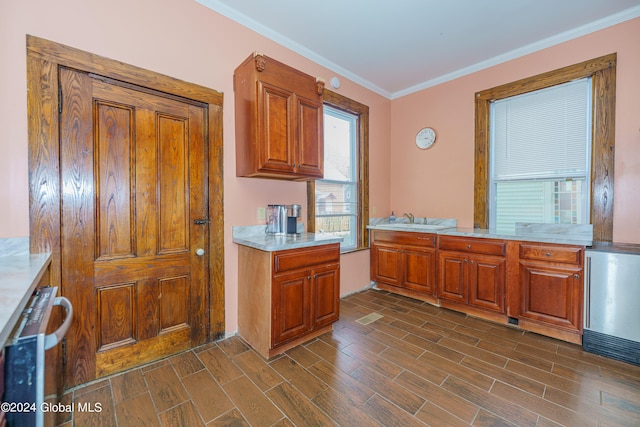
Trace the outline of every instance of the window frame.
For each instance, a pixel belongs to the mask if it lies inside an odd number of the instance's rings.
[[[513,82],[475,93],[475,156],[474,179],[474,228],[488,228],[489,222],[490,136],[490,105],[492,101],[530,92],[585,77],[592,77],[592,107],[591,148],[592,158],[590,174],[591,178],[591,202],[589,223],[593,224],[593,241],[612,241],[613,235],[614,169],[615,135],[615,102],[617,53],[607,55]]]
[[[356,116],[357,123],[356,130],[356,158],[358,165],[358,169],[356,173],[356,180],[358,192],[357,198],[358,202],[356,247],[340,253],[345,253],[369,249],[369,237],[367,227],[369,223],[369,107],[330,90],[325,89],[323,96],[323,103],[333,108]],[[307,231],[316,232],[316,221],[315,180],[309,180],[307,184]]]

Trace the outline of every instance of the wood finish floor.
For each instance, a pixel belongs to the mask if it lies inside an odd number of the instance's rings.
[[[266,362],[237,337],[206,345],[164,360],[77,388],[64,395],[62,403],[75,403],[75,413],[57,413],[58,423],[67,426],[309,426],[505,426],[640,426],[640,367],[586,353],[578,346],[484,321],[387,292],[370,289],[342,299],[341,318],[332,332]],[[366,326],[355,321],[374,312],[384,316]],[[99,403],[103,406],[101,412],[80,412],[79,406]]]

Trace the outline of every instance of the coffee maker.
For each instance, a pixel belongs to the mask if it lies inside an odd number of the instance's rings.
[[[298,219],[301,213],[301,205],[297,204],[287,205],[287,234],[298,234],[297,225]]]
[[[297,227],[298,218],[301,216],[301,205],[297,204],[287,205],[280,205],[274,204],[268,206],[266,210],[266,218],[267,222],[266,233],[270,235],[291,235],[298,234]]]

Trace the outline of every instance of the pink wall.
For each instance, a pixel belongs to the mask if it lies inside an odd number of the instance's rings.
[[[27,108],[26,103],[26,60],[25,37],[30,34],[218,90],[224,93],[224,143],[226,326],[230,334],[237,329],[237,246],[232,243],[231,226],[257,224],[257,209],[271,203],[306,203],[306,184],[257,179],[235,178],[235,137],[234,128],[233,71],[250,53],[256,50],[327,81],[336,74],[192,1],[176,0],[113,0],[106,2],[75,0],[37,0],[26,2],[19,0],[3,0],[0,5],[0,129],[2,129],[0,170],[0,237],[28,236]],[[370,150],[373,184],[377,190],[371,193],[371,203],[385,212],[389,204],[389,181],[388,149],[390,101],[340,76],[342,84],[338,92],[370,107]],[[342,294],[350,293],[369,285],[368,251],[342,256]]]
[[[391,111],[391,207],[397,215],[410,211],[418,216],[458,218],[458,225],[473,227],[474,149],[474,93],[485,89],[615,52],[618,53],[615,140],[616,138],[614,205],[614,241],[640,243],[640,52],[637,45],[640,40],[640,19],[636,19],[591,34],[404,97],[393,101]],[[437,130],[437,142],[430,150],[422,151],[415,146],[414,137],[418,130],[429,125]]]

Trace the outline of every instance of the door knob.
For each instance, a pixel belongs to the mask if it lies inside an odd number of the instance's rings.
[[[205,251],[205,250],[201,248],[197,248],[195,252],[197,256],[201,256],[204,255]]]

